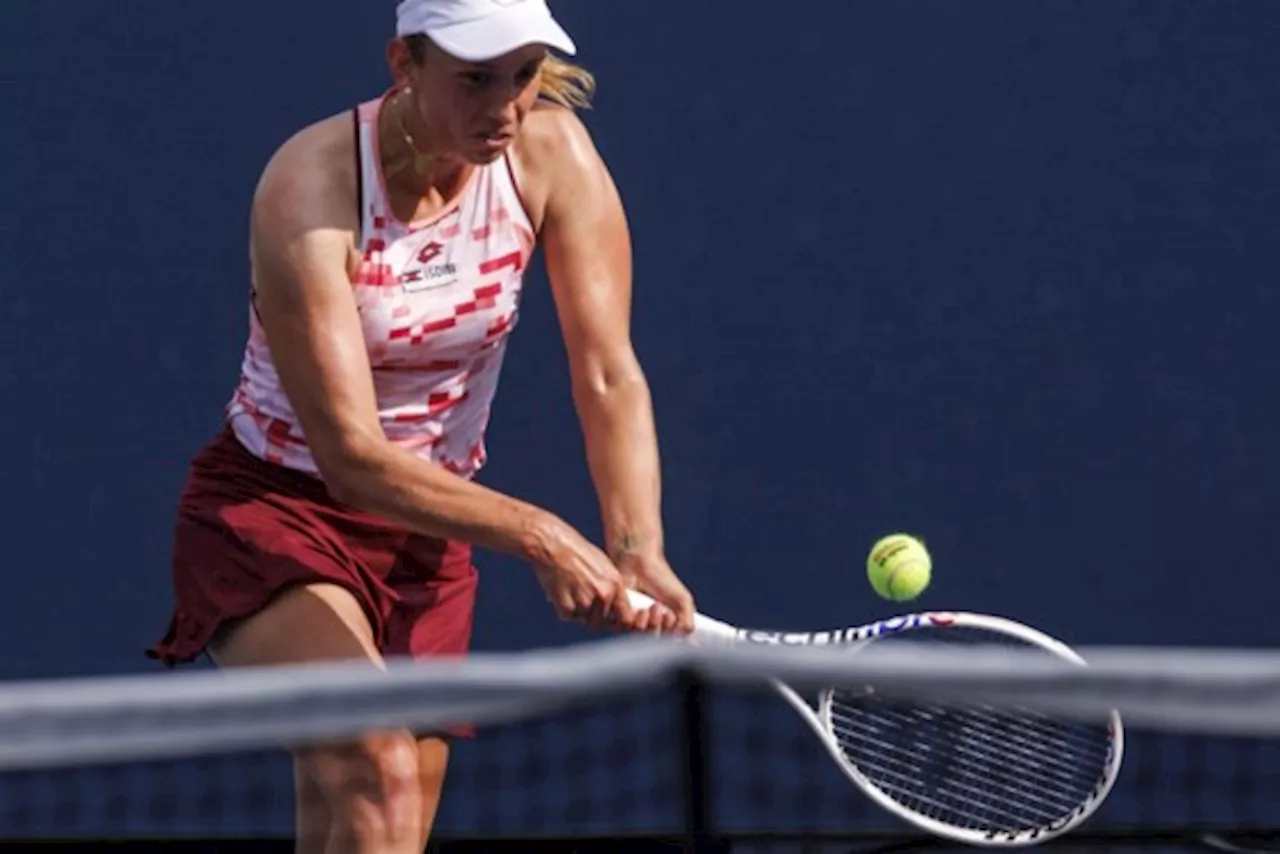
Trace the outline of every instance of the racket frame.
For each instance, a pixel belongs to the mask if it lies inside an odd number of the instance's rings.
[[[1124,753],[1124,726],[1118,711],[1112,709],[1107,718],[1109,741],[1102,774],[1087,798],[1072,811],[1043,827],[1018,830],[982,830],[958,827],[908,809],[878,787],[843,754],[835,737],[831,713],[833,689],[822,689],[816,709],[789,686],[774,678],[768,682],[813,730],[840,769],[875,804],[924,831],[959,842],[982,847],[1020,847],[1039,844],[1068,833],[1092,816],[1107,798],[1118,779]],[[1073,665],[1087,666],[1087,662],[1070,646],[1039,630],[1007,618],[965,611],[933,611],[909,613],[839,630],[811,632],[788,632],[741,628],[701,614],[695,615],[693,642],[726,645],[746,644],[808,646],[839,646],[854,654],[881,637],[926,628],[974,628],[1007,636],[1041,649]],[[654,600],[633,590],[629,595],[633,608],[652,606]]]

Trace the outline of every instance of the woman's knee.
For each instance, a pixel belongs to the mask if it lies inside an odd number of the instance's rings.
[[[370,833],[398,838],[402,835],[416,835],[421,822],[423,792],[417,745],[411,734],[395,732],[369,734],[347,744],[308,748],[297,753],[298,764],[311,778],[329,803],[335,823],[348,826],[358,835]]]

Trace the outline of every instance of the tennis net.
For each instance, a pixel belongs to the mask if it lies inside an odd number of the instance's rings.
[[[281,746],[332,741],[380,727],[432,728],[469,722],[479,734],[456,745],[436,827],[436,850],[601,850],[672,850],[729,851],[854,851],[890,844],[958,848],[914,830],[875,805],[848,782],[801,720],[764,681],[775,677],[799,689],[851,682],[904,698],[1040,707],[1066,717],[1094,717],[1115,707],[1125,717],[1125,752],[1120,778],[1103,808],[1078,830],[1051,844],[1095,851],[1143,844],[1161,850],[1278,850],[1280,825],[1280,653],[1234,650],[1082,648],[1090,668],[1068,668],[1014,650],[889,648],[877,655],[844,656],[822,648],[706,648],[651,638],[625,638],[518,654],[485,654],[449,662],[395,663],[385,672],[348,664],[8,684],[0,690],[0,839],[26,842],[59,839],[78,852],[111,840],[150,840],[168,850],[290,851],[293,797],[290,761]]]

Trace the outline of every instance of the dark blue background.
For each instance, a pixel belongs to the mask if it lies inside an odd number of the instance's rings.
[[[706,611],[740,623],[804,628],[857,623],[895,610],[872,596],[861,567],[871,541],[892,529],[920,533],[936,555],[936,580],[919,605],[1005,613],[1078,644],[1280,645],[1277,523],[1280,343],[1280,5],[1273,2],[838,0],[786,7],[773,3],[558,1],[556,8],[601,84],[596,109],[585,116],[625,196],[636,248],[635,339],[653,389],[662,445],[669,554]],[[245,336],[246,224],[250,195],[265,158],[296,128],[382,91],[393,3],[304,0],[204,3],[46,1],[3,4],[0,49],[6,83],[4,300],[0,301],[0,439],[7,593],[0,601],[0,676],[11,678],[153,670],[140,652],[163,632],[169,601],[168,558],[174,502],[190,455],[215,430],[236,376]],[[598,527],[549,294],[540,268],[533,276],[493,417],[486,483],[548,506],[594,534]],[[485,553],[476,648],[510,649],[583,640],[581,630],[555,622],[524,566]]]

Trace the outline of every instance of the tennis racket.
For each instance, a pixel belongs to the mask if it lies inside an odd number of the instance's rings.
[[[876,804],[926,832],[964,843],[990,847],[1014,847],[1038,844],[1066,833],[1088,819],[1103,803],[1117,779],[1123,755],[1123,726],[1117,711],[1098,722],[1054,718],[1036,710],[968,704],[940,705],[878,697],[863,685],[834,686],[819,690],[815,706],[782,682],[771,680],[774,687],[811,727],[844,774]],[[784,632],[744,629],[701,615],[696,615],[693,642],[839,646],[854,654],[868,646],[902,640],[956,644],[1000,644],[1033,649],[1083,667],[1086,662],[1065,644],[1037,630],[1008,619],[965,612],[926,612],[909,614],[861,626],[825,632]],[[631,590],[632,607],[649,607],[655,600]]]

